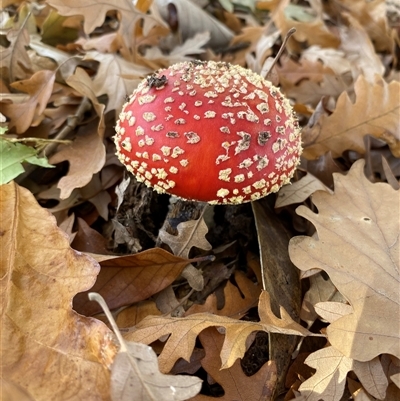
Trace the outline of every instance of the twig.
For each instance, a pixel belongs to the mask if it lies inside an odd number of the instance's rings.
[[[266,80],[270,74],[273,68],[276,64],[286,47],[286,45],[291,36],[296,32],[296,30],[293,26],[286,34],[282,44],[277,54],[267,72],[265,76]]]

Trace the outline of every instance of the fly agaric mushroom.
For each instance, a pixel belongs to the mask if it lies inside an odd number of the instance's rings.
[[[116,126],[115,140],[118,158],[137,179],[158,192],[171,194],[184,199],[204,201],[214,204],[237,204],[255,200],[274,192],[290,181],[299,162],[302,147],[299,127],[289,102],[276,87],[259,75],[247,69],[226,63],[194,61],[177,63],[166,69],[162,69],[142,81],[124,105]]]

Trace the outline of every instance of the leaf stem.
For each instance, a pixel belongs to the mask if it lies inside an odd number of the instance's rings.
[[[94,301],[96,301],[102,308],[120,344],[120,351],[125,352],[127,352],[127,347],[120,331],[103,297],[99,294],[94,292],[90,292],[88,295],[89,300]]]

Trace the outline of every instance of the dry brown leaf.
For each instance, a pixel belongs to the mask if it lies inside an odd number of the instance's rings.
[[[57,68],[57,69],[61,74],[64,79],[66,79],[72,75],[78,65],[84,65],[89,63],[83,62],[79,56],[72,56],[68,53],[57,48],[49,45],[42,42],[42,37],[37,35],[32,35],[30,39],[30,43],[29,47],[34,50],[36,54],[31,54],[31,59],[34,64],[34,69],[43,69],[45,67],[52,70]],[[49,68],[51,64],[52,68]]]
[[[211,244],[206,240],[205,236],[208,232],[208,228],[202,217],[198,220],[192,220],[178,224],[177,228],[178,232],[178,235],[171,235],[162,228],[159,232],[159,239],[170,247],[174,254],[180,256],[188,258],[191,247],[196,247],[205,250],[211,250],[212,248]]]
[[[353,400],[356,401],[373,401],[372,399],[366,392],[360,383],[348,377],[347,380],[347,384]]]
[[[0,58],[1,68],[8,68],[8,77],[10,82],[12,82],[16,79],[24,79],[31,70],[32,64],[26,49],[29,45],[29,32],[23,27],[19,29],[10,29],[7,34],[7,39],[11,44],[6,48],[1,47]]]
[[[147,316],[152,315],[156,316],[161,314],[156,305],[154,301],[145,300],[145,301],[139,302],[127,308],[125,308],[118,312],[117,311],[116,320],[118,327],[123,328],[127,328],[132,327],[136,325]]]
[[[346,356],[361,361],[367,361],[385,352],[400,358],[400,333],[397,325],[386,323],[397,319],[400,313],[398,300],[399,276],[399,209],[399,193],[383,182],[373,184],[366,179],[363,172],[364,160],[358,160],[346,176],[334,174],[335,190],[333,196],[323,191],[314,195],[313,200],[319,212],[317,215],[303,205],[298,208],[297,213],[313,223],[317,230],[317,238],[304,237],[293,237],[289,247],[290,257],[298,268],[305,271],[315,268],[324,269],[338,290],[349,302],[354,312],[334,321],[327,329],[329,342]]]
[[[105,106],[99,103],[94,92],[93,83],[88,74],[81,68],[76,68],[74,75],[69,76],[66,80],[67,84],[76,90],[84,96],[88,97],[91,101],[96,112],[100,120],[98,127],[98,134],[102,139],[105,131],[104,112]]]
[[[197,394],[201,388],[201,380],[197,377],[165,375],[160,372],[158,367],[157,356],[152,348],[144,344],[130,342],[126,342],[123,338],[107,305],[100,295],[95,293],[90,293],[89,298],[98,302],[104,311],[114,331],[119,343],[120,347],[119,351],[114,360],[111,370],[111,396],[113,401],[184,401]]]
[[[60,400],[109,400],[109,373],[107,368],[113,360],[115,353],[111,333],[103,323],[79,315],[71,309],[72,298],[76,293],[90,288],[98,274],[99,266],[94,260],[71,249],[66,235],[58,229],[54,217],[46,210],[41,208],[29,191],[11,183],[0,187],[1,211],[1,249],[0,258],[1,278],[1,317],[1,360],[3,377],[26,391],[37,401]]]
[[[297,84],[302,80],[308,80],[316,82],[321,82],[323,79],[323,75],[327,73],[331,73],[331,66],[327,67],[319,59],[311,60],[303,57],[304,53],[303,53],[301,58],[297,63],[291,58],[287,56],[280,59],[280,64],[276,66],[279,76],[279,81],[285,93],[286,93],[286,88],[289,84],[292,86]]]
[[[359,21],[359,22],[365,28],[378,51],[392,51],[394,44],[394,35],[391,34],[388,24],[387,12],[388,12],[390,1],[382,0],[367,1],[361,0],[340,0],[341,7]],[[393,2],[399,7],[398,0],[393,0]]]
[[[275,207],[277,208],[289,205],[295,203],[302,203],[310,196],[315,192],[321,190],[326,192],[331,193],[331,190],[327,187],[319,180],[311,174],[309,173],[303,177],[299,180],[295,182],[291,185],[286,185],[278,192],[278,196],[276,200]]]
[[[328,28],[324,23],[320,16],[315,16],[314,21],[299,21],[287,17],[285,10],[290,4],[290,0],[283,0],[273,12],[272,17],[275,24],[281,32],[282,37],[292,28],[296,28],[296,32],[293,36],[294,39],[299,42],[307,42],[308,46],[315,45],[319,45],[322,47],[326,47],[337,48],[340,43],[340,41]],[[294,47],[294,41],[289,41],[287,46],[290,50]]]
[[[140,18],[144,18],[146,15],[141,13],[135,6],[133,2],[127,1],[103,0],[100,4],[97,0],[48,0],[48,4],[57,9],[58,12],[62,15],[68,16],[83,15],[84,19],[84,30],[86,34],[93,32],[95,28],[101,26],[105,19],[107,12],[112,10],[116,10],[120,13],[122,29],[132,34],[132,30],[135,28],[135,24]]]
[[[98,135],[97,124],[90,123],[78,132],[78,135],[71,145],[63,145],[60,151],[54,155],[49,159],[50,163],[55,164],[65,161],[69,161],[69,169],[68,174],[60,179],[57,186],[61,190],[60,195],[60,199],[67,199],[71,194],[74,189],[83,187],[89,183],[95,173],[99,172],[104,165],[106,157],[105,147],[102,138]]]
[[[95,60],[99,62],[99,69],[93,81],[93,90],[98,97],[104,94],[108,94],[108,102],[105,113],[111,110],[120,110],[125,100],[126,96],[131,94],[143,77],[152,72],[150,69],[127,61],[116,54],[103,54],[96,51],[88,51],[85,56],[85,60]]]
[[[236,319],[242,318],[250,308],[256,306],[262,289],[261,280],[257,283],[255,283],[246,277],[244,273],[240,271],[235,271],[234,278],[237,286],[233,285],[229,280],[224,287],[224,293],[225,303],[222,309],[218,309],[217,304],[218,301],[215,293],[210,294],[207,298],[205,304],[194,304],[186,311],[185,316],[192,314],[206,312],[218,315],[225,316]]]
[[[195,58],[191,55],[204,53],[205,49],[202,47],[209,42],[210,38],[210,33],[206,31],[204,32],[198,33],[192,37],[187,39],[182,45],[175,46],[173,50],[167,55],[161,51],[160,46],[154,46],[146,50],[145,56],[144,56],[146,60],[151,60],[161,67],[168,68],[172,64],[186,60],[192,60]]]
[[[195,2],[183,0],[170,0],[166,1],[162,0],[155,0],[162,16],[166,21],[170,20],[171,7],[175,9],[175,17],[179,33],[183,41],[186,41],[200,32],[208,32],[210,41],[209,45],[214,48],[223,48],[227,46],[234,35],[227,27],[212,16],[212,14],[206,12]]]
[[[246,61],[246,57],[248,53],[254,51],[258,42],[262,36],[265,32],[265,27],[255,26],[245,26],[240,34],[234,36],[231,43],[232,46],[237,46],[238,50],[231,54],[229,53],[225,56],[224,61],[230,62],[234,64],[238,64],[245,67]]]
[[[302,307],[300,315],[301,320],[307,323],[307,327],[310,328],[317,318],[318,316],[315,310],[315,306],[318,302],[329,301],[337,291],[336,287],[334,286],[329,278],[325,279],[321,273],[319,273],[314,275],[309,278],[310,282],[310,286],[309,290],[305,293],[302,304]]]
[[[246,376],[243,371],[239,359],[228,369],[220,369],[221,365],[221,360],[219,356],[224,340],[224,335],[219,333],[216,328],[208,328],[199,333],[199,338],[206,352],[206,356],[201,361],[202,366],[212,378],[224,388],[224,395],[217,398],[199,395],[191,399],[191,401],[210,401],[214,400],[227,401],[237,400],[244,401],[271,401],[276,384],[276,368],[274,362],[270,361],[263,365],[257,373],[251,376]]]
[[[302,396],[306,396],[306,401],[318,401],[322,399],[325,401],[337,401],[341,400],[346,382],[346,377],[349,371],[354,371],[366,390],[372,395],[381,400],[384,399],[388,382],[379,359],[375,357],[372,361],[366,362],[359,362],[345,356],[339,351],[332,347],[327,347],[310,354],[305,361],[306,364],[316,369],[316,373],[302,384],[299,389]]]
[[[9,129],[15,127],[18,134],[24,133],[31,125],[38,125],[45,116],[42,115],[46,107],[52,93],[54,80],[55,80],[55,71],[42,70],[35,73],[29,79],[15,82],[10,85],[15,89],[29,94],[30,96],[28,100],[21,103],[10,103],[2,102],[1,106],[3,114],[11,120],[8,125]]]
[[[342,15],[346,17],[349,23],[349,27],[341,26],[341,44],[340,48],[346,52],[346,59],[351,63],[354,81],[361,73],[370,82],[373,84],[375,79],[375,75],[384,76],[385,68],[379,56],[375,51],[374,46],[363,25],[354,18],[349,13],[342,13]]]
[[[113,309],[140,301],[145,300],[156,293],[160,291],[175,281],[185,267],[190,262],[186,259],[175,256],[159,248],[155,248],[137,254],[111,259],[101,262],[101,269],[96,282],[90,291],[94,291],[100,293],[105,299],[109,307]],[[90,315],[97,313],[101,310],[99,305],[88,301],[87,293],[80,293],[74,299],[74,309],[83,314]]]
[[[2,401],[35,401],[22,387],[16,384],[1,377],[0,380],[0,385]]]
[[[346,55],[344,51],[339,49],[328,48],[324,48],[319,46],[310,46],[302,52],[301,56],[301,60],[302,60],[314,63],[322,62],[325,67],[330,69],[337,75],[342,75],[347,73],[351,71],[351,65],[350,61],[346,59]]]
[[[333,99],[337,99],[340,95],[348,89],[348,82],[340,76],[330,73],[322,75],[322,82],[308,81],[301,81],[298,85],[286,87],[286,95],[294,99],[297,103],[309,105],[314,107],[324,98],[332,97]]]
[[[71,243],[71,247],[76,250],[81,252],[97,254],[105,254],[109,253],[107,248],[108,242],[100,233],[89,226],[84,219],[78,217],[77,220],[78,226],[78,230],[74,237],[73,241]]]
[[[183,318],[161,317],[147,317],[136,326],[135,330],[125,335],[126,340],[142,342],[149,344],[166,335],[170,335],[159,358],[161,372],[169,372],[179,357],[189,361],[194,347],[197,336],[201,331],[208,327],[223,327],[226,331],[225,340],[221,352],[222,368],[230,368],[238,358],[242,358],[246,350],[246,339],[253,331],[265,331],[284,334],[305,336],[312,334],[292,319],[282,307],[281,311],[281,318],[276,317],[271,310],[269,294],[263,290],[261,294],[258,308],[259,310],[260,322],[242,321],[206,313],[193,314]]]
[[[393,81],[388,84],[381,78],[377,78],[375,84],[371,84],[361,75],[355,83],[355,90],[356,100],[353,104],[345,91],[339,97],[335,109],[331,115],[321,115],[313,126],[305,127],[302,132],[304,147],[303,155],[308,159],[314,159],[331,150],[333,158],[340,157],[345,150],[354,150],[360,153],[365,153],[364,136],[368,134],[387,142],[392,152],[396,157],[400,157],[400,126],[398,122],[400,107],[399,100],[400,82]]]

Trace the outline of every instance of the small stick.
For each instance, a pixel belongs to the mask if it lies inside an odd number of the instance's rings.
[[[267,79],[273,68],[276,64],[278,60],[282,54],[286,47],[286,45],[289,39],[296,31],[296,30],[293,26],[286,34],[282,44],[277,54],[267,72],[265,76],[266,80]]]

